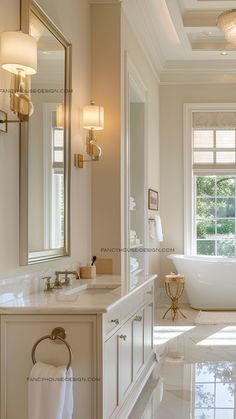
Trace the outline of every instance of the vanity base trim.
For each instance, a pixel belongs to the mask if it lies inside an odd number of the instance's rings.
[[[155,353],[152,353],[149,360],[143,370],[139,377],[130,391],[130,393],[125,401],[118,410],[117,409],[111,417],[111,419],[121,419],[128,418],[134,406],[138,399],[138,398],[144,387],[151,375],[157,364]]]

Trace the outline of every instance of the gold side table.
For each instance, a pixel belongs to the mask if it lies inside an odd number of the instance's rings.
[[[170,275],[166,275],[165,278],[165,288],[167,296],[171,299],[171,305],[165,313],[163,317],[163,320],[170,310],[171,314],[171,315],[173,322],[178,315],[178,311],[184,318],[187,318],[180,309],[178,305],[180,297],[182,296],[184,289],[184,276],[179,274],[173,274],[171,273]]]

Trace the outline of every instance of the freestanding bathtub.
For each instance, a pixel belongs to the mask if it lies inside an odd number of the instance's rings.
[[[212,310],[236,310],[236,258],[201,256],[187,256],[179,254],[174,254],[167,257],[173,261],[173,262],[177,271],[185,276],[185,288],[191,307],[195,309]]]

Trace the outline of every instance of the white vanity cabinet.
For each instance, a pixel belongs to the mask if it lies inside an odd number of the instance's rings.
[[[108,314],[104,316],[104,328],[105,332],[104,355],[104,377],[105,377],[103,398],[104,404],[103,419],[110,419],[116,418],[123,419],[127,417],[131,405],[138,396],[150,373],[155,364],[155,358],[153,350],[153,285],[149,285],[133,295],[133,299],[129,299]],[[109,322],[114,328],[108,327]],[[139,309],[137,309],[137,301]]]
[[[12,314],[1,313],[1,419],[27,419],[27,378],[33,366],[31,356],[33,345],[40,338],[51,333],[55,327],[63,327],[66,331],[66,339],[72,349],[72,367],[74,379],[73,385],[74,395],[74,410],[73,419],[126,419],[155,365],[152,336],[153,332],[153,280],[118,300],[104,311],[91,309],[91,314],[79,313],[68,305],[67,310],[58,308],[58,314],[42,314],[27,308],[27,311],[13,310]],[[68,361],[68,349],[64,344],[47,339],[38,344],[35,354],[36,360],[56,365],[65,365]]]

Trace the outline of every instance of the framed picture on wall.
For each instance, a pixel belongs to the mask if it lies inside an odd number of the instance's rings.
[[[152,189],[148,189],[148,208],[149,210],[153,210],[158,211],[158,192]]]

